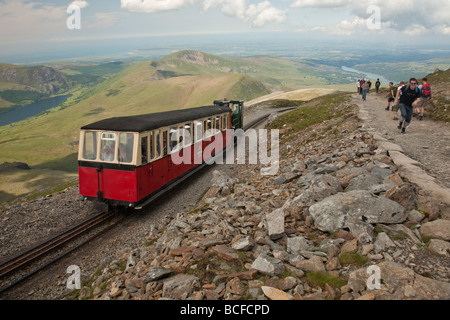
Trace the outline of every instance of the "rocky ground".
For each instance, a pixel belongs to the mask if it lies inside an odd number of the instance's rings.
[[[233,300],[240,299],[299,299],[332,299],[343,300],[366,299],[450,299],[450,222],[446,218],[449,203],[435,202],[433,193],[424,193],[421,186],[411,182],[403,173],[403,164],[395,162],[386,148],[381,147],[372,130],[366,127],[358,117],[358,107],[354,97],[334,108],[346,112],[345,115],[289,135],[289,127],[281,129],[280,170],[275,176],[263,176],[260,171],[265,165],[235,165],[227,174],[219,170],[215,171],[211,187],[194,208],[182,211],[168,221],[149,230],[147,238],[137,247],[126,250],[121,256],[105,259],[81,290],[73,292],[69,298],[84,299],[154,300],[159,299]],[[429,210],[430,202],[434,203],[433,210]],[[442,186],[444,194],[449,190]]]
[[[280,171],[274,176],[261,176],[262,165],[217,165],[191,181],[168,200],[154,205],[149,211],[132,219],[61,263],[58,270],[51,269],[23,288],[19,288],[1,299],[150,299],[202,299],[206,300],[255,299],[341,299],[450,299],[450,280],[448,207],[441,195],[449,195],[445,179],[437,179],[435,185],[443,194],[428,193],[420,183],[413,180],[391,145],[414,144],[405,138],[420,127],[413,125],[406,136],[396,137],[395,124],[384,110],[373,109],[385,100],[369,95],[369,100],[362,104],[355,95],[334,109],[347,112],[344,116],[314,125],[294,134],[287,127],[281,128]],[[1,256],[5,257],[74,222],[97,212],[91,203],[80,202],[77,188],[70,188],[60,193],[10,207],[0,213]],[[429,153],[436,153],[435,160],[426,165],[428,174],[444,178],[446,167],[440,164],[438,151],[445,147],[446,128],[435,131],[441,137],[432,139],[417,157],[418,161]],[[71,264],[81,266],[83,289],[71,292],[66,289],[66,267]],[[438,124],[427,122],[419,123],[427,129]],[[363,122],[360,110],[370,115]],[[252,110],[248,118],[255,117],[259,110]]]

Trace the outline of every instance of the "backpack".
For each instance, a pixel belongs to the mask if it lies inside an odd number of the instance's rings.
[[[427,83],[428,84],[423,85],[422,91],[422,95],[426,97],[429,97],[431,94],[431,85]]]
[[[410,87],[410,85],[405,85],[407,86],[403,86],[401,89],[401,93],[403,93],[407,91],[408,91],[408,90]],[[418,93],[419,91],[419,89],[416,85],[415,89],[415,93]]]

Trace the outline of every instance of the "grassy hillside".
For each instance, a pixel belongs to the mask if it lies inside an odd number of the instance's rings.
[[[19,122],[12,127],[8,126],[0,127],[0,163],[17,161],[27,163],[33,170],[25,172],[14,170],[0,173],[0,200],[12,199],[17,196],[27,194],[37,195],[62,185],[75,184],[76,179],[79,127],[101,119],[117,116],[132,115],[193,107],[204,105],[211,105],[214,100],[226,97],[232,99],[237,98],[246,100],[269,93],[262,83],[244,74],[214,73],[202,73],[156,80],[151,77],[157,72],[150,62],[139,62],[110,77],[105,81],[81,93],[64,105],[42,115]],[[49,183],[49,179],[54,183]]]
[[[445,70],[447,71],[439,70],[427,75],[428,82],[432,85],[432,98],[430,103],[426,110],[426,116],[430,116],[432,119],[448,122],[450,122],[450,69]]]
[[[147,61],[133,65],[92,89],[87,94],[88,98],[69,108],[51,112],[44,116],[35,117],[18,123],[15,127],[0,127],[0,146],[2,151],[0,155],[0,163],[16,161],[25,162],[34,167],[41,166],[54,169],[72,171],[76,170],[76,162],[69,166],[64,160],[67,156],[76,152],[75,146],[78,140],[79,128],[84,125],[105,118],[127,115],[132,115],[178,109],[211,104],[213,100],[227,96],[233,98],[245,91],[248,97],[250,89],[254,89],[256,96],[268,92],[257,82],[244,75],[236,74],[216,74],[178,77],[155,81],[149,79],[155,70]]]
[[[343,71],[335,67],[323,66],[319,67],[303,61],[265,56],[256,56],[244,58],[225,58],[194,51],[185,50],[173,54],[163,58],[153,63],[153,65],[157,70],[176,75],[185,74],[211,74],[215,73],[242,74],[246,74],[262,82],[264,85],[272,90],[281,90],[288,91],[297,89],[300,87],[313,87],[352,82],[348,78],[355,75]]]
[[[48,66],[38,66],[26,67],[17,65],[5,64],[0,64],[0,113],[14,106],[24,105],[50,96],[59,93],[67,91],[69,86],[63,74],[56,70]]]

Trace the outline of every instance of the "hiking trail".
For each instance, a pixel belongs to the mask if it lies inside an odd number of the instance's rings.
[[[411,124],[406,130],[406,134],[402,134],[398,128],[399,120],[394,120],[395,112],[385,110],[387,103],[386,93],[380,93],[370,92],[365,102],[358,93],[352,94],[352,103],[358,104],[360,112],[359,116],[378,141],[389,153],[398,167],[401,174],[409,180],[431,195],[434,199],[446,204],[448,209],[450,204],[450,124],[432,120],[426,117],[426,112],[423,121],[413,116]],[[445,213],[450,217],[450,213]]]

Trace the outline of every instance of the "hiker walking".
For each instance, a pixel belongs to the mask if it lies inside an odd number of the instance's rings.
[[[362,84],[362,99],[365,100],[367,99],[367,95],[369,88],[369,83],[366,81],[365,80]]]
[[[379,92],[379,88],[380,90],[381,83],[379,79],[378,78],[375,84],[376,91],[377,95]]]
[[[421,93],[421,99],[419,103],[417,104],[416,111],[419,116],[420,113],[420,117],[419,120],[422,121],[424,115],[424,111],[428,104],[431,98],[431,94],[432,88],[430,84],[428,82],[427,78],[423,78],[422,81],[422,85],[418,86]]]
[[[399,124],[398,129],[401,129],[403,134],[406,133],[406,128],[410,125],[413,113],[413,110],[420,101],[422,96],[418,87],[418,82],[416,78],[411,78],[408,85],[404,86],[398,90],[397,95],[395,100],[395,104],[398,104],[401,112],[402,119]]]
[[[393,82],[389,82],[389,89],[388,104],[386,108],[385,107],[386,111],[389,111],[390,108],[392,112],[393,110],[394,112],[394,106],[397,107],[396,105],[392,105],[392,107],[391,108],[391,103],[395,101],[395,97],[397,96],[397,88],[395,87]],[[398,119],[393,119],[396,120]],[[395,111],[397,111],[396,109]]]

